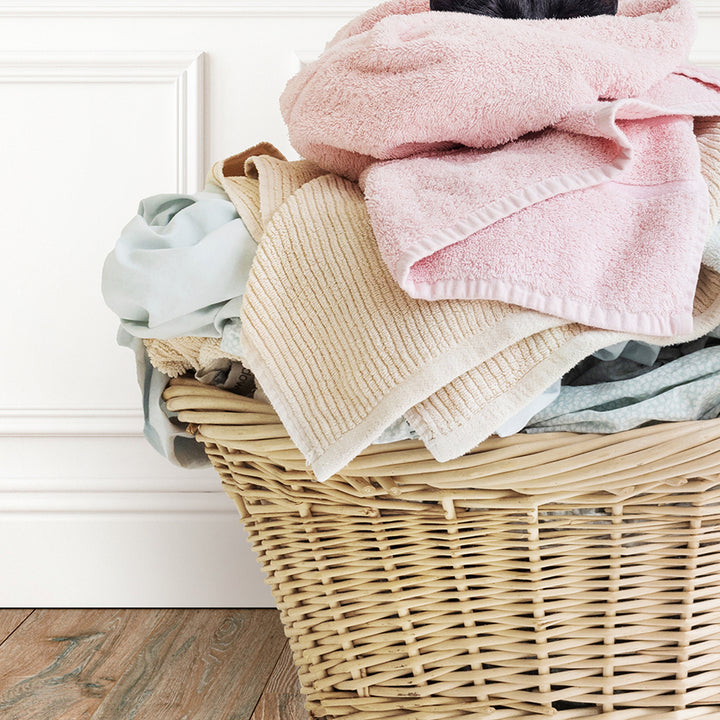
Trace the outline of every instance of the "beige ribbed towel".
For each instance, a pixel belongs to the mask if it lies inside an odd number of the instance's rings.
[[[590,328],[576,324],[540,333],[521,341],[447,385],[431,397],[407,411],[405,417],[438,460],[450,459],[466,452],[526,405],[530,400],[562,376],[581,360],[600,349],[621,341],[635,339],[659,345],[669,345],[688,341],[704,335],[720,324],[720,275],[702,266],[695,298],[693,332],[672,338],[634,335]]]
[[[326,479],[374,440],[396,418],[404,413],[439,461],[464,454],[582,358],[600,348],[634,336],[582,327],[531,311],[490,301],[423,301],[410,298],[394,283],[381,259],[370,226],[362,194],[356,184],[323,172],[307,161],[289,163],[271,156],[247,160],[245,176],[231,177],[227,164],[219,167],[220,181],[245,220],[254,201],[253,218],[260,217],[264,230],[243,303],[241,339],[247,365],[253,370],[291,435],[320,480]],[[703,335],[720,322],[720,276],[704,268],[697,294],[695,332],[682,338],[642,338],[662,345]]]
[[[710,226],[713,227],[720,219],[720,119],[716,117],[696,118],[694,122],[694,130],[700,151],[701,167],[701,172],[709,190],[710,218]]]

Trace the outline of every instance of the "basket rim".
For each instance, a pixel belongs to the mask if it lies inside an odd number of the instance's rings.
[[[437,462],[420,440],[405,440],[393,443],[370,445],[333,477],[362,482],[377,476],[387,477],[390,489],[406,482],[421,483],[437,490],[449,491],[507,489],[518,493],[540,496],[574,494],[582,487],[592,487],[618,502],[650,489],[677,488],[694,479],[706,481],[709,488],[720,476],[720,423],[719,419],[654,424],[609,435],[559,432],[524,434],[489,438],[461,457],[441,463]],[[184,377],[171,380],[163,395],[169,410],[177,414],[179,420],[188,424],[198,440],[230,448],[298,470],[307,465],[272,407],[266,403]],[[304,470],[314,479],[310,467]]]

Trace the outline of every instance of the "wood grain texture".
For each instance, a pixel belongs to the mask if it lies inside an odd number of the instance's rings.
[[[277,612],[273,610],[175,610],[165,612],[150,635],[146,637],[135,658],[92,716],[93,720],[249,720],[256,706],[282,648],[286,642]]]
[[[0,609],[0,645],[28,618],[33,611],[28,609]]]
[[[0,719],[14,720],[251,720],[307,720],[295,671],[277,611],[273,610],[0,610]]]
[[[309,716],[304,706],[304,699],[301,693],[299,680],[297,672],[288,643],[286,643],[268,682],[252,716],[251,720],[308,720]]]
[[[76,610],[36,610],[0,647],[0,717],[4,720],[88,720],[138,651],[138,643],[149,634],[163,614],[163,610]]]

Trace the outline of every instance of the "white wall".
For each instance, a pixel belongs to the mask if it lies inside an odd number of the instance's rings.
[[[161,192],[197,191],[211,163],[266,138],[290,152],[276,99],[304,55],[321,51],[327,38],[349,18],[372,3],[232,2],[88,2],[0,2],[0,183],[1,303],[5,341],[0,358],[0,606],[244,606],[273,604],[234,510],[214,472],[176,469],[144,444],[132,353],[115,345],[116,320],[99,295],[101,264],[142,197]]]
[[[0,2],[0,302],[5,340],[0,358],[0,606],[250,606],[272,604],[231,504],[213,471],[177,470],[144,445],[132,354],[115,345],[116,318],[102,304],[99,275],[104,258],[142,197],[161,192],[194,192],[211,163],[267,138],[292,156],[278,109],[278,95],[301,61],[317,54],[340,25],[375,2],[331,0],[270,2],[239,0],[12,2]],[[720,66],[720,0],[703,0],[695,60]]]

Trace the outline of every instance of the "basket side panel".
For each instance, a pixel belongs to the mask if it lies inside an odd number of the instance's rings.
[[[684,483],[680,489],[650,493],[610,505],[598,503],[595,495],[531,508],[481,507],[447,497],[412,503],[385,495],[369,503],[367,484],[333,481],[321,486],[304,471],[217,445],[207,448],[231,496],[235,498],[282,615],[310,712],[316,717],[339,717],[366,720],[485,717],[494,720],[552,714],[559,718],[600,717],[710,717],[720,705],[720,491],[704,480]]]

